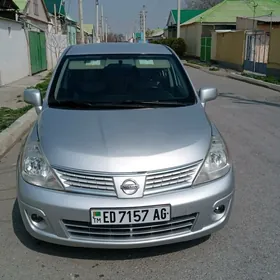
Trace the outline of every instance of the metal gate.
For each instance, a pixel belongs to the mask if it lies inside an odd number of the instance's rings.
[[[246,37],[245,51],[244,70],[245,70],[262,74],[266,74],[269,50],[269,46],[270,34],[266,32],[262,31],[257,31],[255,32],[247,32]]]
[[[34,74],[43,71],[47,69],[46,46],[46,39],[45,34],[46,33],[42,32],[29,31],[29,47],[30,53],[31,73]]]
[[[210,37],[201,37],[201,45],[200,60],[205,62],[209,62],[211,59],[211,48],[212,38]]]

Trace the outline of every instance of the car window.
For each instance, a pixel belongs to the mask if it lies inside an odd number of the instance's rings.
[[[121,102],[126,100],[137,101],[161,101],[184,100],[188,105],[196,102],[196,98],[189,80],[180,63],[171,55],[125,55],[106,55],[98,56],[94,55],[88,56],[73,56],[65,57],[58,68],[49,96],[49,101],[54,102],[72,101],[75,102]]]

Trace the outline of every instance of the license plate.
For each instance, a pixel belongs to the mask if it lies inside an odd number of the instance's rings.
[[[90,212],[91,221],[92,225],[111,225],[134,224],[153,223],[169,221],[171,216],[170,205],[160,206],[141,208],[129,209],[125,208],[121,209],[91,209]]]

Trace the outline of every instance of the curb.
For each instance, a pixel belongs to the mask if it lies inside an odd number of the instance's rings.
[[[202,67],[198,65],[186,62],[187,61],[182,61],[185,66],[187,66],[198,69],[201,69]]]
[[[229,78],[241,81],[255,85],[263,87],[274,90],[280,92],[280,85],[270,83],[262,81],[252,78],[242,76],[237,74],[231,73],[232,74],[228,74],[228,76]]]
[[[37,117],[36,110],[33,108],[19,118],[7,128],[3,131],[0,134],[0,159],[11,149],[26,132],[30,129]]]
[[[189,63],[185,61],[183,61],[183,64],[186,66],[192,67],[193,68],[198,69],[206,73],[217,76],[223,77],[227,77],[228,74],[227,73],[223,73],[216,71],[211,71],[207,69],[206,69],[202,66],[197,65],[195,64]]]

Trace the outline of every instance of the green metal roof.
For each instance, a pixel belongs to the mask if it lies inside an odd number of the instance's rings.
[[[77,23],[77,21],[72,18],[68,13],[66,16],[66,19],[75,23]]]
[[[66,1],[60,0],[42,0],[44,1],[49,13],[54,14],[54,3],[56,6],[56,10],[57,14],[62,14],[60,15],[66,16],[65,8],[64,7],[64,2]],[[60,7],[60,12],[59,10]]]
[[[93,34],[93,24],[83,24],[84,33],[85,32],[89,34]]]
[[[13,0],[14,3],[18,6],[20,11],[23,11],[27,3],[27,1],[25,0]]]
[[[180,16],[180,22],[181,24],[191,19],[204,12],[206,11],[204,10],[183,10],[182,8]],[[174,18],[176,25],[177,23],[178,10],[171,10],[171,12]]]
[[[250,17],[254,17],[254,10],[252,2],[247,2],[239,0],[225,0],[217,5],[209,9],[197,16],[183,23],[185,25],[191,24],[196,22],[215,23],[235,23],[238,16]],[[280,0],[254,0],[257,5],[256,10],[255,16],[269,15],[272,11],[274,15],[280,15]]]

